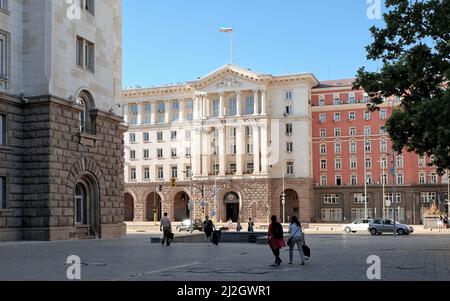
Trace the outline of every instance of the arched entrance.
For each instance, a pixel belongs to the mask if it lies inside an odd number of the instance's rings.
[[[174,221],[182,221],[190,218],[189,203],[190,199],[188,194],[182,191],[176,194],[174,198]]]
[[[99,237],[100,235],[99,203],[98,185],[96,179],[90,174],[83,174],[76,183],[74,194],[74,219],[76,228],[83,229],[78,233],[84,233],[91,236]]]
[[[134,221],[134,200],[133,196],[129,193],[125,193],[124,200],[124,220],[129,222]]]
[[[147,197],[145,205],[145,220],[148,221],[154,221],[154,211],[156,208],[156,221],[160,221],[162,217],[162,210],[161,197],[158,193],[154,192],[151,192]]]
[[[240,201],[239,197],[236,193],[232,192],[228,192],[225,196],[223,200],[225,205],[225,213],[226,221],[231,220],[236,223],[239,217]]]
[[[288,223],[290,219],[290,217],[295,216],[299,218],[300,218],[299,213],[300,215],[299,206],[299,197],[296,191],[292,189],[286,189],[285,192],[285,222]],[[280,222],[284,221],[283,220],[282,218],[283,216],[283,207],[282,198],[280,195]]]

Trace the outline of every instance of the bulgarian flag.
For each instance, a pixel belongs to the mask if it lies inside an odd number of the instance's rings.
[[[225,33],[232,33],[233,31],[233,27],[221,27],[220,30],[220,32]]]

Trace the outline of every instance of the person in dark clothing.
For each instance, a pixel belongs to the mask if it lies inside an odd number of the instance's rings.
[[[286,245],[283,235],[283,229],[282,225],[278,222],[277,223],[277,218],[274,214],[271,218],[271,222],[272,222],[269,226],[268,235],[268,239],[269,245],[275,257],[275,263],[271,266],[278,266],[283,262],[280,258],[280,249],[287,246]]]
[[[207,238],[208,244],[211,242],[212,234],[215,229],[215,227],[213,223],[209,218],[209,216],[206,216],[205,220],[203,224],[204,224],[204,231]]]
[[[248,232],[254,232],[254,224],[251,217],[249,217],[248,226]]]

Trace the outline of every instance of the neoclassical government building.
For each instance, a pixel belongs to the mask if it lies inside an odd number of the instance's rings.
[[[267,222],[272,214],[282,217],[299,216],[304,223],[311,221],[313,185],[312,164],[312,153],[311,89],[319,84],[314,75],[308,73],[277,76],[257,73],[234,65],[226,65],[196,80],[182,84],[152,88],[126,89],[122,94],[122,112],[129,129],[125,136],[125,221],[148,221],[159,220],[164,211],[174,220],[178,221],[191,217],[202,218],[206,215],[215,216],[217,221],[221,221],[253,218],[257,222]],[[285,190],[285,201],[279,198]]]

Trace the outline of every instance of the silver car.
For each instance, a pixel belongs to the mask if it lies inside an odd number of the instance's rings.
[[[358,231],[367,231],[371,221],[371,219],[358,219],[352,223],[343,225],[341,229],[347,233],[355,233]]]
[[[388,219],[374,219],[369,225],[368,231],[373,235],[380,235],[383,233],[393,233],[394,231],[394,223],[392,220]],[[396,233],[399,235],[408,235],[414,232],[414,228],[410,226],[403,224],[399,223],[395,224]]]

